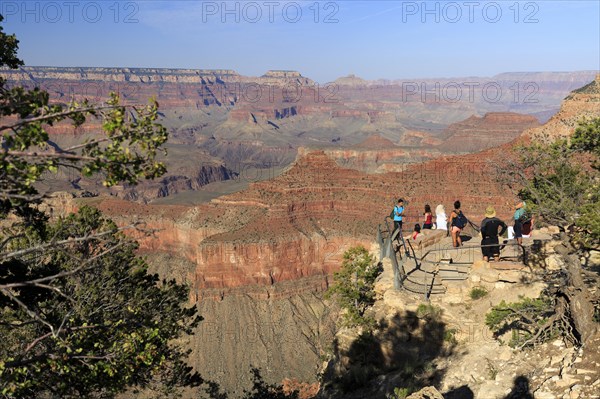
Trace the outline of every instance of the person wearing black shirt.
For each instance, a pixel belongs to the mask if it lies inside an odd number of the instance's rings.
[[[496,217],[496,211],[492,206],[488,206],[485,213],[485,218],[481,221],[482,246],[487,245],[499,244],[498,236],[504,234],[508,226],[501,220]],[[488,246],[482,247],[483,259],[486,262],[493,257],[497,263],[499,260],[500,250],[499,246]],[[501,226],[501,232],[497,231]]]

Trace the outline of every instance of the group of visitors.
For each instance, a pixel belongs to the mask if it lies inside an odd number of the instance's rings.
[[[453,248],[462,246],[461,233],[469,222],[461,209],[461,204],[458,200],[453,203],[454,208],[448,218],[443,204],[439,204],[435,210],[435,222],[433,222],[433,214],[429,204],[425,204],[422,224],[416,223],[411,237],[414,241],[420,236],[422,229],[434,229],[450,231],[452,238]],[[509,228],[505,222],[496,217],[496,212],[493,206],[487,206],[480,228],[482,239],[481,243],[482,247],[483,260],[487,262],[493,259],[499,262],[500,250],[499,239]],[[525,201],[521,201],[514,206],[514,237],[518,244],[522,244],[524,225],[528,223],[531,229],[533,221],[528,215]],[[394,224],[394,230],[399,229],[401,235],[403,220],[405,213],[404,199],[399,199],[392,213]]]

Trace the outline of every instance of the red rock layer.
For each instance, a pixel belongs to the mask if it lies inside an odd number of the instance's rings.
[[[533,116],[504,112],[495,112],[493,113],[488,113],[483,117],[472,116],[466,120],[452,124],[445,129],[445,134],[449,137],[439,146],[442,150],[462,153],[480,151],[484,149],[495,147],[510,141],[519,136],[525,129],[536,127],[540,125],[539,121]]]

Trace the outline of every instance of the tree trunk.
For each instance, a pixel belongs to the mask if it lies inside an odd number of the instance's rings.
[[[562,257],[566,264],[567,280],[567,285],[560,290],[568,297],[571,316],[576,330],[579,335],[580,342],[590,350],[593,342],[597,340],[599,333],[598,324],[594,320],[594,306],[591,300],[589,291],[582,277],[582,268],[575,250],[568,240],[567,235],[563,233],[561,236],[563,243],[555,247],[555,251]]]

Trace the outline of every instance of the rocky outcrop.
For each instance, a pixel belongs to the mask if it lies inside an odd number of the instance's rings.
[[[378,134],[371,134],[363,141],[348,148],[325,149],[324,151],[342,166],[357,169],[368,173],[401,172],[406,169],[407,165],[434,159],[449,153],[473,153],[505,144],[520,136],[524,130],[540,125],[536,118],[532,116],[513,113],[496,113],[487,113],[484,117],[472,116],[465,120],[451,125],[438,134],[439,138],[430,133],[408,130],[403,132],[395,142]],[[351,115],[358,117],[362,115],[359,111],[353,110]],[[304,154],[308,151],[301,147],[298,154]]]
[[[345,168],[350,168],[369,173],[381,173],[393,171],[399,172],[404,170],[407,165],[428,160],[435,159],[443,154],[431,146],[426,145],[429,136],[424,134],[413,142],[413,145],[397,145],[389,139],[378,134],[371,134],[363,141],[348,148],[326,149],[323,152],[336,161],[337,164]],[[310,148],[300,147],[298,150],[298,156],[304,156],[312,151]],[[440,143],[434,139],[431,138],[431,142]]]
[[[327,304],[318,296],[311,293],[296,294],[291,293],[283,298],[272,298],[268,300],[255,299],[246,295],[230,295],[220,300],[204,300],[198,304],[198,310],[204,319],[195,332],[194,337],[189,346],[192,350],[190,361],[203,378],[216,381],[235,398],[242,397],[242,390],[251,388],[251,379],[250,368],[255,367],[261,369],[261,374],[266,382],[280,384],[284,381],[294,380],[312,384],[318,387],[315,368],[333,338],[335,331],[335,315]]]
[[[128,187],[119,186],[111,190],[116,196],[127,200],[147,202],[155,199],[162,198],[180,193],[186,191],[195,191],[210,183],[228,180],[236,178],[237,174],[223,165],[206,165],[199,165],[195,172],[190,171],[188,175],[179,175],[169,174],[157,181],[143,182],[136,186]]]
[[[413,147],[432,147],[437,146],[442,143],[442,138],[436,138],[433,134],[425,132],[410,130],[405,131],[400,140],[399,145]]]
[[[449,184],[449,179],[462,173],[463,159],[453,165],[462,167],[453,173],[450,160],[419,166],[411,166],[400,173],[369,175],[355,170],[342,168],[323,152],[313,152],[300,157],[287,172],[276,178],[250,184],[247,190],[218,198],[205,205],[190,208],[153,205],[137,205],[115,200],[94,201],[105,212],[117,218],[128,219],[141,216],[147,221],[148,227],[158,229],[154,237],[141,237],[141,249],[146,252],[165,252],[185,258],[194,265],[194,270],[189,270],[189,280],[193,285],[193,301],[199,300],[207,288],[223,289],[251,285],[271,285],[277,282],[295,280],[305,277],[331,275],[340,265],[343,252],[350,247],[358,244],[369,245],[374,232],[394,203],[397,196],[404,196],[409,202],[417,202],[407,208],[407,223],[414,223],[422,219],[422,204],[427,202],[431,204],[444,203],[448,209],[456,198],[467,199],[464,209],[468,216],[480,214],[489,203],[496,204],[499,214],[507,199],[500,189],[488,184],[486,190],[470,185]],[[439,190],[432,192],[425,173],[431,173],[443,182]],[[402,189],[398,190],[398,182],[402,182]]]
[[[557,138],[563,138],[572,135],[579,122],[587,119],[600,117],[600,74],[598,74],[593,81],[584,86],[572,92],[566,97],[561,106],[559,112],[552,116],[548,122],[541,127],[529,129],[523,133],[523,137],[535,140],[553,140]]]
[[[513,113],[502,113],[496,112],[486,114],[482,117],[472,116],[463,121],[452,124],[445,129],[444,134],[447,138],[438,147],[442,151],[449,151],[463,153],[475,152],[499,146],[519,137],[524,130],[541,125],[536,118],[532,116]]]

